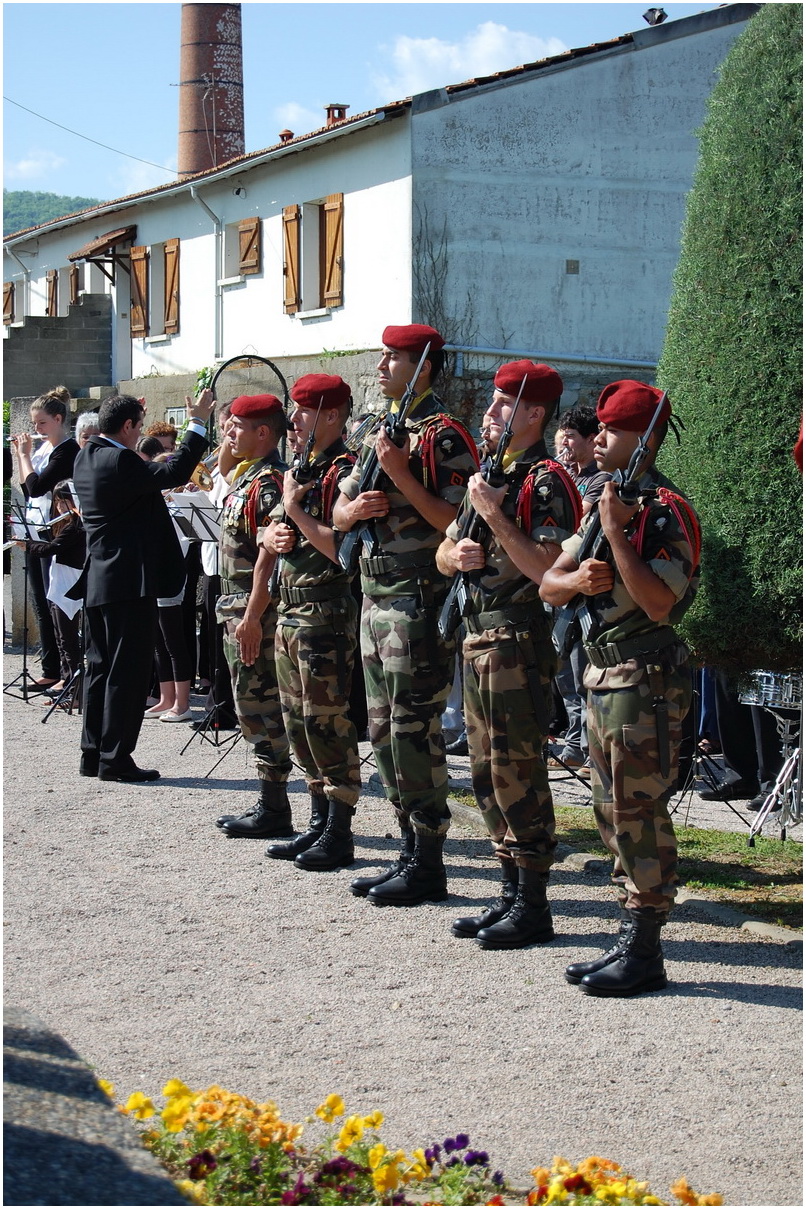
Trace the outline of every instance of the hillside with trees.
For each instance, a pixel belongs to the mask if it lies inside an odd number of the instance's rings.
[[[679,447],[668,438],[660,465],[694,501],[704,527],[702,589],[680,628],[700,660],[741,673],[757,668],[783,672],[802,667],[802,481],[792,454],[802,419],[802,7],[796,4],[765,4],[753,17],[725,60],[702,127],[700,160],[687,206],[680,262],[676,273],[666,341],[657,375],[686,427]]]
[[[3,189],[3,236],[97,205],[100,199],[64,196],[46,192],[28,191],[11,191]]]

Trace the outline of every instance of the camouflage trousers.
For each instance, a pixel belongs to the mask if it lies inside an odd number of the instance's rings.
[[[521,634],[520,642],[513,627],[505,626],[466,637],[463,649],[465,663],[464,704],[473,790],[498,858],[515,861],[521,867],[549,871],[556,847],[554,810],[544,755],[547,722],[551,703],[551,683],[556,667],[556,657],[549,637]],[[540,720],[536,714],[534,693],[543,697]]]
[[[648,677],[634,687],[588,692],[588,727],[594,812],[602,839],[614,856],[613,879],[623,906],[630,909],[650,908],[666,916],[675,897],[677,881],[677,842],[667,807],[675,785],[683,723],[691,702],[692,691],[690,671],[686,665],[664,672],[665,698],[668,705],[669,773],[662,776],[659,759],[658,732]]]
[[[275,650],[278,681],[286,730],[294,758],[303,770],[309,791],[354,806],[360,794],[360,771],[357,733],[349,712],[349,700],[357,638],[357,605],[349,596],[343,634],[337,635],[332,624],[306,625],[285,624],[282,616],[276,629]]]
[[[288,741],[283,722],[274,654],[274,634],[276,623],[276,610],[270,606],[262,616],[263,640],[255,665],[247,666],[240,661],[238,644],[234,636],[234,631],[245,610],[245,597],[242,604],[235,604],[232,597],[222,597],[217,605],[217,618],[224,623],[223,641],[224,651],[231,677],[236,714],[243,737],[252,749],[258,777],[265,781],[286,782],[291,770]]]
[[[447,804],[448,778],[441,719],[454,675],[455,642],[446,642],[437,634],[435,613],[426,616],[416,597],[364,597],[361,622],[361,649],[367,696],[369,734],[379,774],[387,799],[392,803],[401,824],[407,824],[412,811],[424,813],[432,827],[451,817]]]

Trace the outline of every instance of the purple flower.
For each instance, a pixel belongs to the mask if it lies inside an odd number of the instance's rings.
[[[337,1187],[336,1191],[343,1199],[354,1195],[357,1193],[357,1189],[356,1185],[348,1183]]]
[[[461,1159],[457,1155],[453,1155],[447,1162],[445,1165],[447,1167],[453,1167],[461,1164]]]
[[[206,1175],[215,1170],[218,1164],[214,1155],[208,1148],[190,1157],[187,1163],[189,1179],[198,1180],[204,1178]]]
[[[453,1138],[445,1138],[443,1144],[446,1153],[450,1154],[457,1149],[457,1141]]]
[[[503,1172],[499,1171],[495,1171],[491,1177],[491,1181],[494,1185],[498,1186],[502,1186],[505,1182],[505,1178]]]
[[[320,1174],[324,1176],[333,1175],[353,1175],[359,1173],[362,1169],[359,1165],[344,1156],[340,1156],[333,1159],[329,1160],[322,1166]]]
[[[463,1133],[456,1134],[455,1143],[457,1149],[465,1149],[469,1144],[469,1136]]]
[[[260,1159],[256,1156],[251,1159],[249,1166],[251,1171],[256,1174],[260,1174],[262,1164]]]

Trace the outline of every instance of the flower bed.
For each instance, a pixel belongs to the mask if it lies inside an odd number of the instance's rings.
[[[309,1125],[318,1118],[334,1130],[309,1146],[301,1142],[304,1126],[283,1121],[274,1102],[258,1103],[217,1086],[195,1092],[175,1078],[163,1087],[164,1106],[160,1112],[143,1092],[134,1092],[120,1111],[142,1122],[157,1117],[158,1125],[146,1127],[142,1135],[145,1145],[159,1158],[182,1193],[193,1203],[211,1205],[551,1205],[722,1205],[720,1195],[699,1196],[682,1177],[670,1189],[674,1200],[666,1203],[652,1194],[646,1182],[640,1182],[607,1158],[589,1157],[576,1166],[556,1157],[551,1168],[537,1167],[532,1172],[534,1187],[527,1191],[512,1188],[501,1171],[493,1170],[487,1151],[471,1148],[468,1135],[461,1133],[410,1153],[389,1149],[379,1136],[384,1114],[376,1110],[364,1115],[346,1115],[342,1098],[332,1093],[305,1122]],[[100,1087],[112,1098],[114,1087],[100,1079]]]

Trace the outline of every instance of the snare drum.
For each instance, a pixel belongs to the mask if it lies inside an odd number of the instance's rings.
[[[756,671],[750,674],[750,682],[740,695],[740,701],[745,704],[762,706],[771,709],[800,709],[802,705],[802,673],[783,673],[764,671]]]

